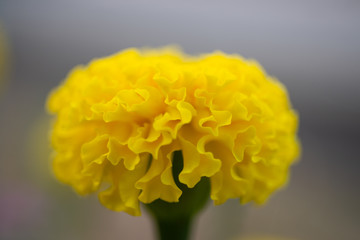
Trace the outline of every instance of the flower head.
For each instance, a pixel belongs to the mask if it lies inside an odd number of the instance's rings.
[[[240,198],[242,203],[252,202],[263,203],[273,191],[283,186],[287,179],[289,166],[298,155],[298,144],[296,138],[297,118],[290,105],[285,89],[277,80],[267,76],[263,69],[254,61],[247,61],[236,55],[227,55],[221,52],[195,57],[188,56],[173,48],[167,48],[158,50],[144,50],[130,49],[108,57],[94,60],[87,66],[80,66],[73,69],[63,84],[52,92],[48,100],[48,110],[56,116],[52,131],[52,144],[55,151],[53,163],[55,174],[59,180],[72,186],[78,193],[83,195],[98,191],[101,203],[112,210],[123,211],[133,215],[140,215],[139,202],[149,203],[159,199],[169,202],[177,202],[182,193],[174,181],[172,174],[172,154],[181,149],[183,157],[183,168],[178,177],[180,182],[192,188],[204,177],[209,177],[211,185],[211,197],[217,205],[231,198]]]

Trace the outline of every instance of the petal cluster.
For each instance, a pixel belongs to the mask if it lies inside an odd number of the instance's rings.
[[[53,165],[55,174],[60,181],[70,185],[80,194],[84,195],[94,192],[98,192],[101,203],[112,210],[126,212],[132,215],[140,215],[139,202],[148,203],[160,198],[165,201],[177,202],[182,193],[175,183],[172,174],[172,153],[181,149],[183,156],[183,169],[179,175],[179,181],[192,188],[204,177],[210,178],[211,186],[211,197],[215,204],[220,204],[231,198],[240,198],[243,203],[251,202],[264,203],[271,193],[286,183],[289,167],[300,152],[296,136],[297,124],[297,116],[291,108],[285,89],[277,80],[267,76],[263,69],[254,61],[247,61],[236,55],[227,55],[221,52],[194,57],[188,56],[173,48],[140,50],[129,49],[109,57],[94,60],[87,66],[79,66],[73,69],[64,82],[50,94],[47,105],[49,112],[55,115],[51,136],[54,153]]]

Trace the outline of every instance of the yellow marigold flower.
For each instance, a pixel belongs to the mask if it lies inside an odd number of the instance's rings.
[[[211,188],[211,197],[217,205],[231,198],[240,198],[242,203],[252,202],[263,203],[273,191],[283,186],[287,179],[289,167],[299,153],[296,137],[297,123],[297,116],[291,108],[285,89],[277,80],[267,76],[263,69],[254,61],[247,61],[236,55],[227,55],[221,52],[195,57],[188,56],[173,48],[166,48],[158,50],[144,50],[130,49],[108,57],[94,60],[87,66],[79,66],[73,69],[62,85],[52,92],[48,100],[48,110],[56,116],[52,131],[52,144],[55,150],[53,165],[56,176],[61,181],[72,186],[79,194],[84,195],[100,190],[99,197],[102,204],[115,211],[124,211],[133,215],[140,215],[139,202],[149,203],[159,199],[169,202],[177,202],[182,192],[175,183],[172,174],[172,153],[181,149],[183,156],[183,169],[179,175],[179,181],[192,189],[204,176],[210,178]],[[109,184],[106,190],[99,186]]]

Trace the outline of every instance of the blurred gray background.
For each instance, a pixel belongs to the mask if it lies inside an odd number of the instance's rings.
[[[44,107],[48,92],[59,84],[73,66],[88,63],[92,58],[105,56],[129,47],[156,47],[171,44],[179,44],[186,53],[195,54],[220,50],[229,53],[235,53],[258,60],[270,75],[275,76],[287,86],[294,108],[300,113],[300,124],[299,135],[302,142],[303,152],[300,162],[292,168],[292,175],[288,187],[274,195],[264,207],[240,206],[236,199],[215,207],[210,203],[198,220],[193,239],[202,240],[244,239],[253,236],[264,236],[291,239],[348,239],[359,239],[360,231],[360,176],[359,172],[360,164],[360,1],[353,0],[285,1],[186,0],[182,1],[147,0],[120,1],[110,0],[96,1],[64,0],[60,1],[32,0],[0,0],[0,20],[6,31],[11,54],[8,59],[11,69],[7,82],[0,93],[0,239],[85,239],[89,240],[102,239],[155,239],[149,217],[143,210],[143,216],[135,218],[122,213],[111,212],[100,205],[95,196],[80,199],[69,187],[58,183],[51,174],[47,136],[48,120]]]

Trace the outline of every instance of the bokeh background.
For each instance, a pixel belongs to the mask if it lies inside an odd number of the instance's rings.
[[[36,0],[0,0],[0,18],[2,34],[6,33],[7,74],[3,74],[0,95],[0,239],[52,239],[56,240],[69,239],[131,239],[155,239],[150,218],[144,211],[143,216],[137,218],[107,210],[98,203],[96,196],[81,199],[69,187],[58,183],[52,175],[49,158],[48,127],[49,117],[45,114],[44,106],[48,92],[59,84],[73,66],[88,63],[92,58],[105,56],[129,47],[158,46],[178,43],[187,53],[195,54],[220,50],[229,53],[238,53],[247,58],[255,58],[261,63],[269,74],[275,76],[287,86],[294,108],[300,113],[300,124],[299,135],[302,142],[303,152],[300,162],[292,168],[292,176],[287,188],[275,194],[264,207],[240,206],[237,199],[215,207],[210,203],[198,220],[194,235],[195,240],[249,239],[264,236],[282,239],[294,239],[317,240],[360,239],[360,152],[360,1],[354,0],[273,1],[197,0],[192,1],[140,0],[125,1],[107,0],[64,0],[58,1]]]

